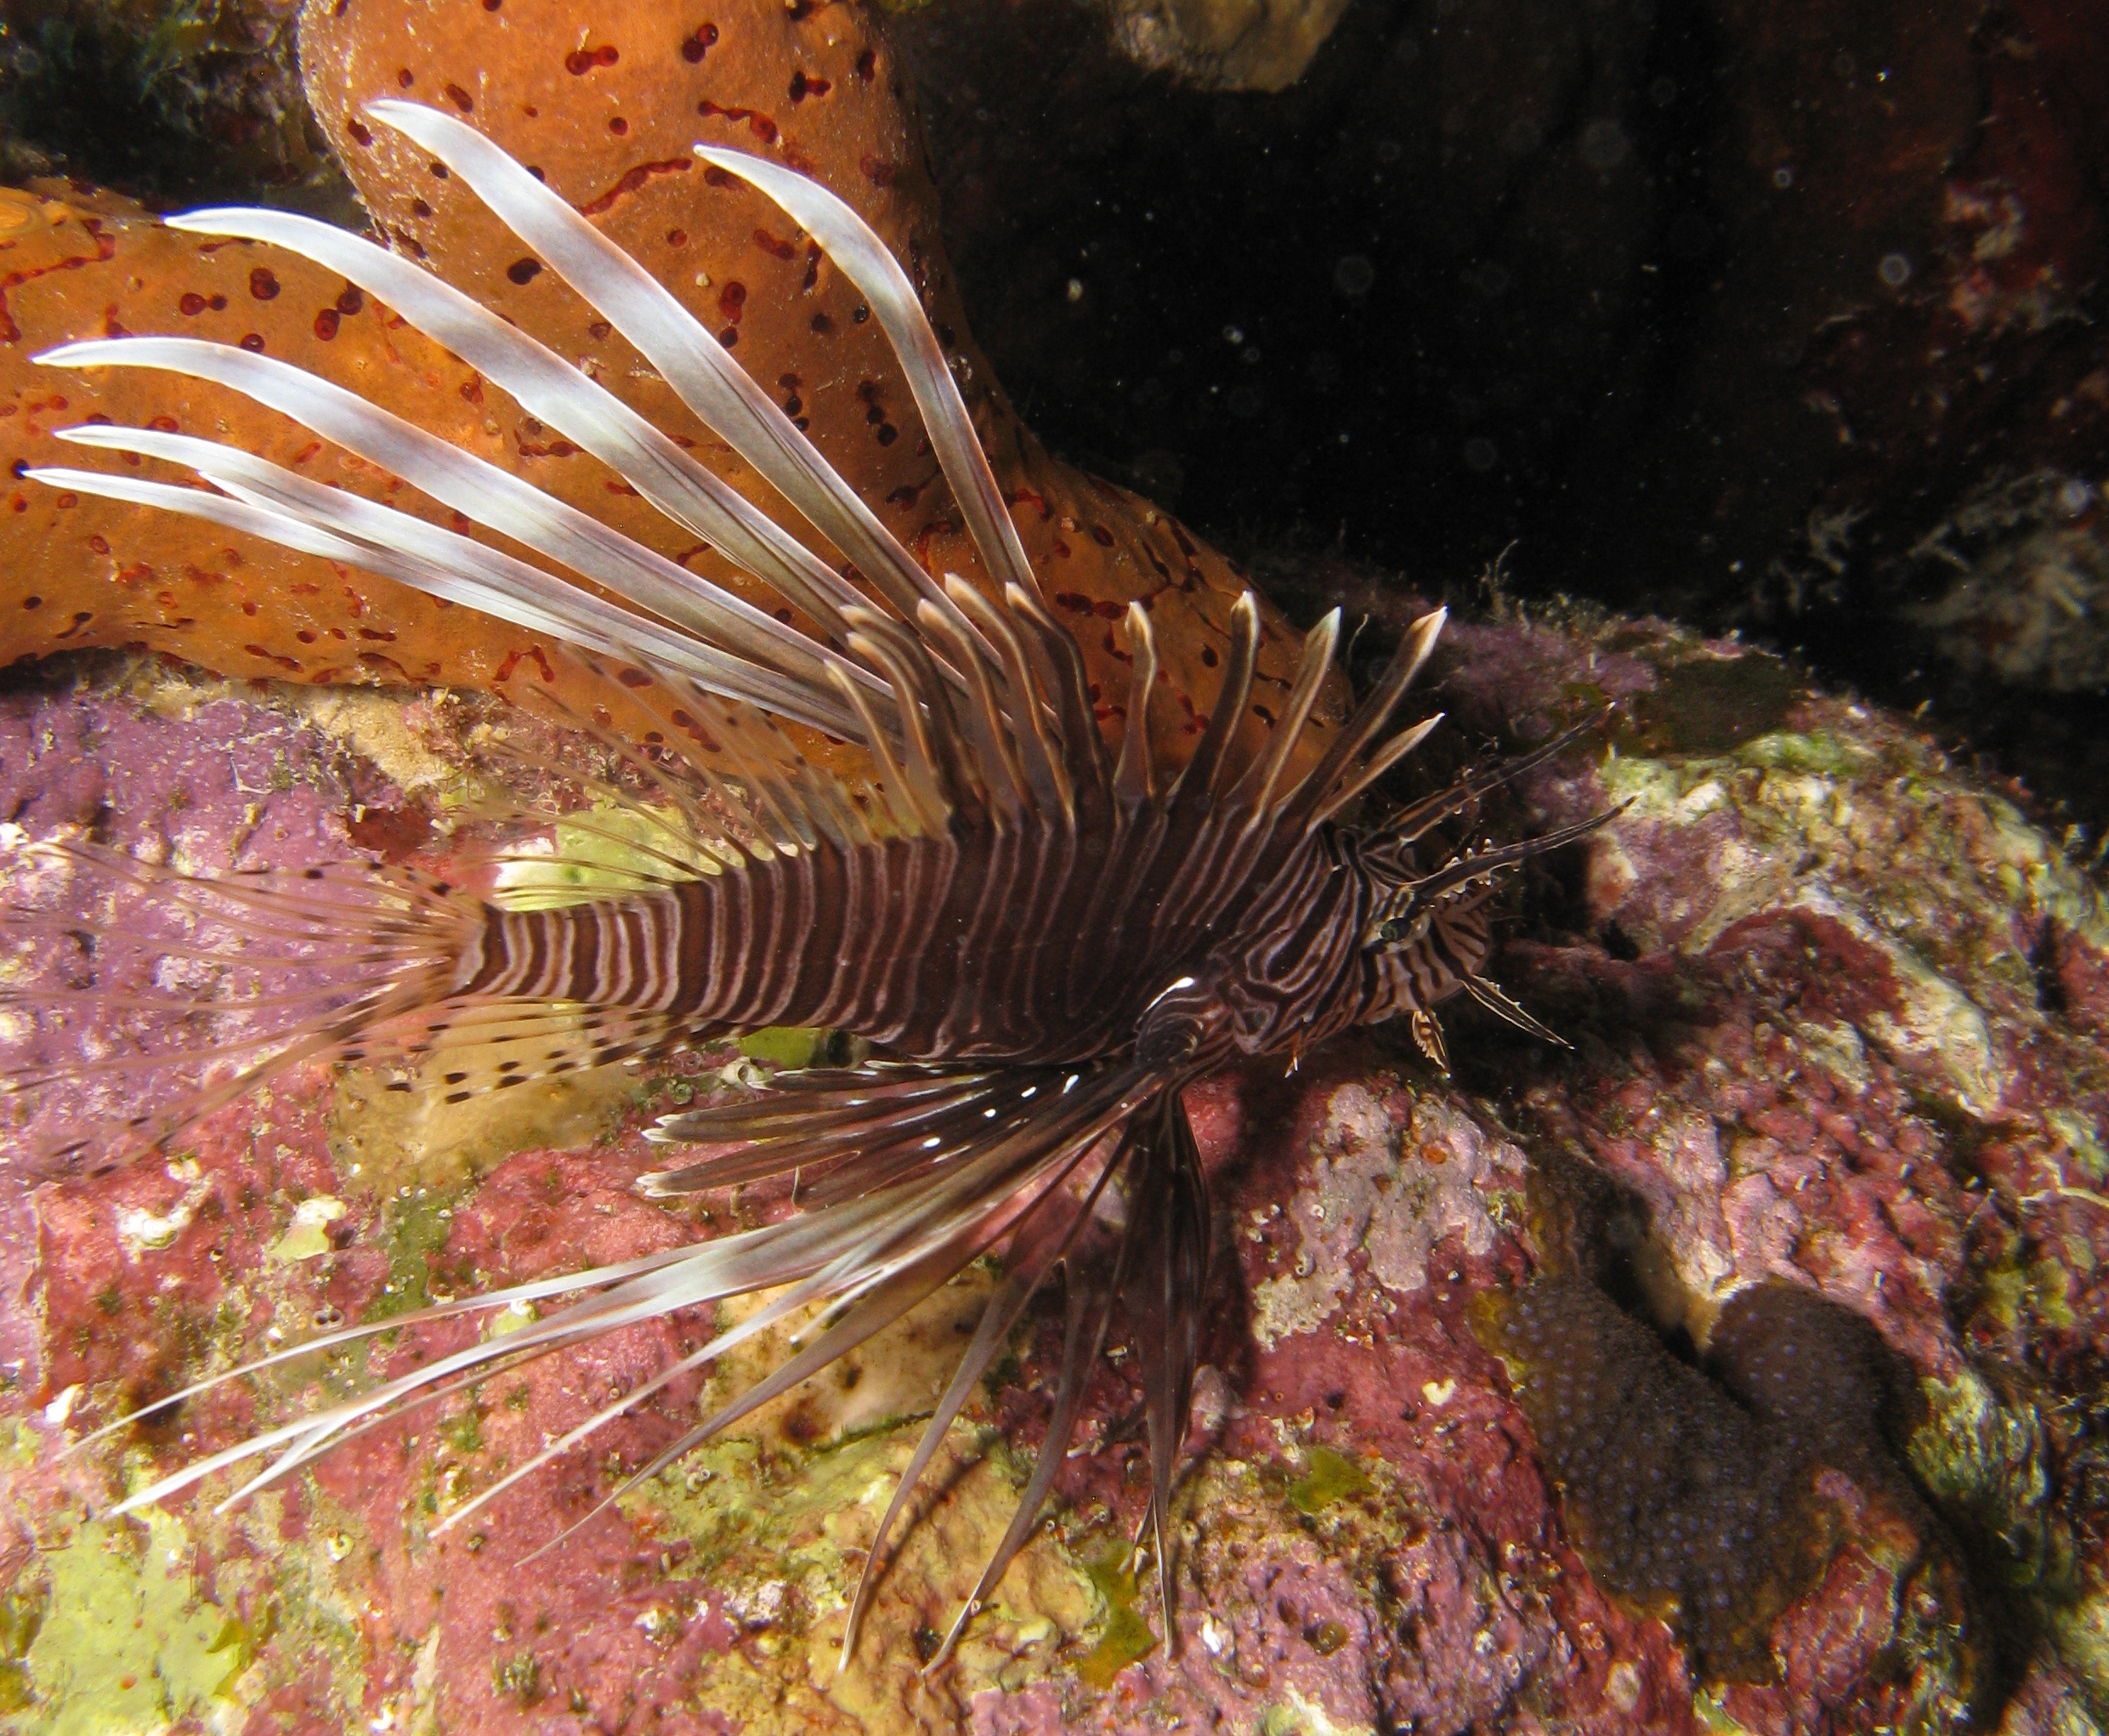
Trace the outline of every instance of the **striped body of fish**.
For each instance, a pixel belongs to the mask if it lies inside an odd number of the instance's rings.
[[[1161,1057],[1176,1030],[1183,1064],[1209,1065],[1234,1050],[1261,1054],[1437,1004],[1471,982],[1489,947],[1482,906],[1460,902],[1409,946],[1368,948],[1363,939],[1381,920],[1382,883],[1363,859],[1358,838],[1329,830],[1304,833],[1250,877],[1226,877],[1216,896],[1184,903],[1174,895],[1196,852],[1161,850],[1161,810],[1141,823],[1114,824],[1111,848],[1080,872],[1072,838],[1046,829],[1008,840],[987,825],[955,825],[936,838],[805,848],[746,863],[738,872],[553,910],[490,911],[464,947],[448,998],[567,1002],[665,1016],[686,1034],[775,1026],[842,1030],[918,1059],[1050,1065],[1087,1062],[1145,1046]],[[1257,899],[1228,920],[1221,890]]]
[[[1168,768],[1152,718],[1166,706],[1148,610],[1131,604],[1119,626],[1132,672],[1117,740],[1103,732],[1075,641],[1047,610],[938,342],[900,266],[852,212],[817,184],[765,160],[697,149],[778,202],[859,288],[893,344],[990,588],[927,573],[712,337],[587,221],[467,124],[411,104],[369,108],[463,182],[627,339],[706,423],[848,563],[847,577],[587,375],[412,262],[304,218],[258,211],[203,212],[182,227],[285,247],[339,272],[460,356],[790,605],[760,610],[520,480],[339,389],[262,355],[190,339],[145,337],[78,343],[43,358],[60,366],[166,368],[247,394],[547,564],[184,434],[98,424],[70,432],[82,446],[186,467],[209,488],[82,468],[33,473],[49,485],[162,507],[404,582],[620,665],[677,696],[695,726],[682,752],[619,745],[584,827],[627,825],[625,866],[568,902],[473,892],[412,869],[356,863],[307,873],[192,879],[77,843],[40,847],[62,875],[88,874],[181,919],[182,955],[224,965],[235,1001],[269,967],[290,984],[251,998],[241,1067],[123,1125],[65,1126],[70,1086],[98,1064],[26,1060],[11,1075],[71,1162],[98,1163],[157,1143],[298,1058],[405,1060],[457,1098],[758,1025],[830,1026],[868,1038],[887,1058],[854,1071],[791,1073],[744,1102],[668,1117],[651,1137],[737,1149],[646,1178],[667,1194],[799,1172],[802,1211],[780,1224],[439,1307],[436,1315],[552,1302],[537,1319],[183,1469],[131,1498],[133,1506],[261,1455],[247,1489],[284,1476],[376,1420],[623,1325],[757,1290],[777,1292],[753,1313],[453,1511],[451,1525],[671,1381],[794,1314],[814,1321],[791,1358],[639,1472],[643,1478],[900,1317],[985,1251],[1005,1253],[1004,1275],[881,1524],[844,1644],[905,1497],[1044,1279],[1074,1262],[1108,1189],[1125,1196],[1118,1235],[1094,1283],[1073,1283],[1048,1446],[961,1621],[1001,1572],[1039,1511],[1114,1308],[1126,1311],[1143,1388],[1158,1560],[1194,1371],[1210,1245],[1205,1188],[1181,1092],[1235,1054],[1294,1053],[1347,1026],[1403,1017],[1439,1061],[1436,1006],[1460,991],[1535,1030],[1484,978],[1490,876],[1581,831],[1420,864],[1431,835],[1519,762],[1358,827],[1352,806],[1436,723],[1390,724],[1443,627],[1440,612],[1416,621],[1376,689],[1315,761],[1298,750],[1336,653],[1337,612],[1314,627],[1270,732],[1247,741],[1261,621],[1250,593],[1235,606],[1222,687],[1185,763]],[[47,1024],[106,1015],[116,1001],[93,979],[65,991],[17,990],[13,1004]],[[178,1034],[143,1062],[181,1058],[197,1007],[179,990],[149,986],[124,1004]],[[870,775],[847,777],[799,750],[806,729],[862,747]],[[269,1359],[309,1353],[383,1329],[349,1325]]]

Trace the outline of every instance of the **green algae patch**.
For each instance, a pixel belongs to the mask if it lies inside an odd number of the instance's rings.
[[[0,1599],[0,1716],[28,1709],[35,1701],[34,1688],[27,1660],[28,1654],[40,1631],[48,1606],[48,1593],[43,1587],[18,1588]]]
[[[2109,1590],[2097,1588],[2092,1596],[2052,1608],[2047,1620],[2060,1659],[2078,1676],[2097,1705],[2109,1700]]]
[[[201,1597],[188,1566],[193,1546],[182,1522],[156,1509],[135,1522],[84,1522],[41,1557],[49,1580],[42,1613],[22,1661],[42,1715],[32,1714],[14,1727],[26,1736],[103,1736],[103,1733],[159,1727],[184,1717],[207,1715],[253,1654],[220,1607]]]
[[[389,1277],[383,1292],[366,1308],[364,1318],[368,1324],[431,1305],[430,1279],[434,1261],[443,1251],[451,1228],[451,1200],[421,1189],[408,1197],[391,1200],[383,1212],[382,1239],[389,1264]]]
[[[1289,1502],[1307,1517],[1315,1517],[1341,1501],[1372,1492],[1374,1486],[1367,1474],[1356,1462],[1330,1447],[1320,1445],[1311,1448],[1303,1475],[1290,1482],[1285,1491]]]
[[[1864,774],[1868,765],[1868,752],[1832,731],[1820,729],[1806,732],[1777,731],[1753,739],[1741,746],[1735,757],[1740,763],[1769,771],[1823,779],[1845,780]]]
[[[1709,1687],[1702,1687],[1694,1694],[1692,1707],[1695,1722],[1705,1736],[1754,1736],[1754,1733],[1731,1713],[1717,1690]]]
[[[14,1736],[145,1736],[173,1726],[186,1731],[241,1729],[253,1710],[293,1680],[332,1727],[360,1727],[365,1676],[358,1610],[366,1594],[333,1568],[350,1552],[329,1545],[330,1526],[316,1522],[303,1540],[289,1534],[281,1492],[263,1490],[230,1515],[215,1514],[210,1497],[169,1512],[156,1506],[133,1518],[91,1523],[65,1493],[54,1489],[48,1459],[54,1445],[20,1416],[0,1420],[0,1525],[36,1546],[0,1599],[0,1729]],[[106,1442],[82,1451],[78,1462],[115,1487],[136,1491],[164,1470],[143,1447],[125,1450]],[[207,1361],[233,1353],[224,1338],[199,1356]],[[319,1522],[332,1507],[317,1493],[309,1512]],[[226,1311],[236,1322],[247,1316],[247,1302]]]
[[[1989,1544],[2000,1560],[2001,1575],[2011,1586],[2031,1587],[2060,1579],[2064,1552],[2048,1523],[2049,1488],[2049,1451],[2040,1416],[2033,1405],[2004,1404],[1985,1377],[1964,1364],[1951,1381],[1929,1377],[1919,1381],[1919,1398],[1925,1412],[1908,1438],[1905,1450],[1912,1469],[1930,1495],[1981,1545]]]
[[[492,1690],[498,1698],[512,1701],[524,1709],[533,1706],[545,1696],[539,1662],[530,1649],[501,1655],[492,1665]]]
[[[781,1069],[842,1066],[853,1061],[852,1041],[848,1033],[830,1030],[771,1027],[743,1034],[737,1040],[738,1051],[747,1058]]]
[[[1258,1736],[1375,1736],[1373,1727],[1360,1722],[1344,1725],[1335,1721],[1322,1703],[1307,1698],[1293,1686],[1284,1686],[1283,1700],[1264,1708],[1255,1727]]]
[[[2047,1129],[2057,1137],[2062,1153],[2069,1154],[2087,1181],[2097,1185],[2109,1181],[2109,1152],[2105,1152],[2095,1123],[2090,1117],[2072,1109],[2061,1108],[2049,1109],[2043,1116]]]
[[[2005,1402],[1983,1376],[1965,1364],[1951,1381],[1927,1377],[1918,1384],[1925,1414],[1908,1439],[1910,1466],[1948,1522],[1969,1543],[1979,1569],[2029,1608],[2064,1663],[2097,1699],[2109,1699],[2109,1591],[2084,1569],[2073,1535],[2052,1501],[2051,1448],[2042,1416],[2033,1404]]]
[[[1139,1588],[1132,1568],[1131,1552],[1117,1544],[1085,1567],[1086,1574],[1104,1603],[1107,1613],[1105,1627],[1097,1642],[1076,1665],[1076,1675],[1087,1685],[1102,1690],[1109,1688],[1120,1671],[1154,1651],[1159,1642],[1137,1606]]]
[[[2047,1257],[2027,1262],[2017,1251],[2010,1251],[1980,1275],[1976,1306],[2002,1333],[2020,1331],[2026,1322],[2033,1322],[2054,1330],[2071,1330],[2077,1320],[2069,1301],[2072,1277],[2055,1258]]]

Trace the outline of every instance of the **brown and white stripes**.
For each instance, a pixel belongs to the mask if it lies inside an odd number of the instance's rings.
[[[1411,945],[1370,956],[1363,949],[1375,895],[1348,841],[1326,830],[1273,840],[1240,875],[1208,879],[1225,853],[1207,820],[1188,836],[1167,837],[1162,825],[1123,827],[1089,872],[1075,859],[1074,838],[1052,826],[1006,832],[959,821],[938,836],[771,854],[714,876],[660,890],[530,911],[491,909],[454,977],[456,1003],[566,1004],[665,1018],[688,1035],[774,1025],[843,1029],[920,1058],[1068,1064],[1114,1052],[1133,1042],[1145,1018],[1182,979],[1216,998],[1228,1018],[1209,1023],[1222,1045],[1256,1053],[1315,1041],[1350,1023],[1432,1007],[1484,963],[1488,939],[1483,917],[1426,923]]]
[[[679,1003],[683,987],[680,950],[685,926],[679,894],[666,892],[590,901],[552,910],[510,911],[490,906],[475,945],[461,962],[454,997],[619,1007],[639,1012],[671,1013]]]

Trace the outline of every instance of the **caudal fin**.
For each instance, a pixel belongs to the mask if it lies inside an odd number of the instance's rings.
[[[42,1174],[100,1170],[157,1146],[292,1063],[370,1048],[391,1022],[444,1001],[485,922],[482,901],[416,870],[358,862],[199,878],[83,842],[43,842],[20,847],[3,863],[10,900],[0,913],[8,956],[0,996],[0,1090],[15,1144]]]

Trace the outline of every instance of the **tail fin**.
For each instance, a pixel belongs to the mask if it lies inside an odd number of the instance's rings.
[[[9,956],[0,993],[0,1081],[11,1129],[43,1174],[104,1169],[159,1145],[294,1062],[357,1053],[388,1021],[445,1001],[476,946],[485,918],[482,900],[416,870],[358,863],[197,877],[83,842],[22,845],[4,865],[13,901],[0,912]]]

